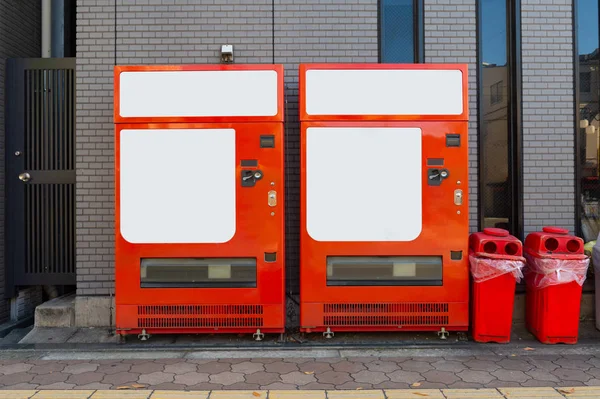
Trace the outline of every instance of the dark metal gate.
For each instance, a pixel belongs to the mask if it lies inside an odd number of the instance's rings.
[[[75,273],[75,58],[56,59],[8,59],[6,67],[6,167],[6,290],[6,297],[14,296],[15,287],[33,285],[74,285],[76,280]]]

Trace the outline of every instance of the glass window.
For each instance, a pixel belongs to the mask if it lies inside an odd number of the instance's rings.
[[[511,0],[480,0],[478,4],[479,29],[480,97],[479,133],[480,137],[480,228],[493,227],[505,228],[518,235],[515,217],[515,186],[512,167],[514,158],[511,143],[515,140],[516,128],[512,127],[511,120],[515,114],[514,105],[510,100],[510,90],[515,71],[511,70],[511,55],[516,52],[511,36],[511,23],[509,11],[515,6]]]
[[[588,242],[596,239],[600,230],[599,206],[600,196],[599,163],[599,129],[600,125],[599,102],[599,14],[598,0],[576,0],[577,13],[577,39],[579,78],[579,141],[579,167],[581,194],[581,232],[585,241]]]
[[[256,259],[250,258],[234,258],[230,259],[220,258],[169,258],[165,259],[155,258],[150,258],[141,260],[141,288],[164,288],[223,287],[256,287]]]
[[[384,63],[412,63],[419,62],[418,49],[418,26],[415,22],[419,13],[419,1],[411,0],[380,0],[380,60]]]
[[[411,285],[415,286],[442,285],[442,257],[408,256],[393,257],[381,256],[374,257],[327,257],[327,285],[336,285],[357,286],[366,285],[370,286],[377,285],[387,286],[398,285]]]

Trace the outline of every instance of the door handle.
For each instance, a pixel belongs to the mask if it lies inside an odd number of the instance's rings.
[[[18,178],[20,178],[18,179],[24,182],[28,182],[31,178],[31,175],[29,173],[25,172],[20,174],[19,174]]]

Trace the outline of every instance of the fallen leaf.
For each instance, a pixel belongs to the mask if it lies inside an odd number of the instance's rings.
[[[357,387],[356,390],[363,390],[363,388],[361,387]]]
[[[305,371],[304,374],[309,375],[311,375],[315,373],[314,371]]]
[[[530,347],[527,347],[523,349],[526,351],[535,351],[535,349]]]
[[[261,395],[261,394],[257,392],[253,392],[252,395],[256,397],[260,397]]]
[[[115,389],[120,390],[124,390],[131,389],[131,387],[129,386],[119,386]]]
[[[142,384],[139,384],[135,383],[130,385],[132,386],[130,387],[138,389],[139,388],[146,388],[146,386]]]
[[[421,383],[420,382],[416,382],[411,385],[413,387],[417,387],[421,386]]]
[[[518,355],[514,354],[509,355],[512,357],[516,357]]]
[[[565,394],[570,394],[575,392],[575,388],[571,388],[569,389],[558,389],[558,392]]]
[[[425,393],[419,392],[413,392],[413,395],[421,396],[426,397],[430,396],[429,395]]]

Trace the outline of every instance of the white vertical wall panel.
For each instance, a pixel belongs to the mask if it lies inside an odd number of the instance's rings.
[[[235,129],[140,129],[136,130],[121,130],[120,135],[120,230],[124,239],[132,243],[223,243],[233,238],[236,230],[236,220]]]
[[[161,117],[256,116],[276,116],[278,109],[278,77],[276,71],[140,71],[138,72],[121,72],[120,77],[119,99],[120,105],[119,116],[124,117]]]
[[[461,70],[395,70],[391,69],[361,70],[344,70],[310,69],[306,73],[305,81],[306,113],[313,116],[320,115],[459,115],[463,113],[463,78]]]
[[[367,242],[388,241],[411,241],[419,237],[422,227],[422,133],[420,128],[342,127],[311,127],[306,132],[306,225],[308,234],[317,241],[363,241]]]

